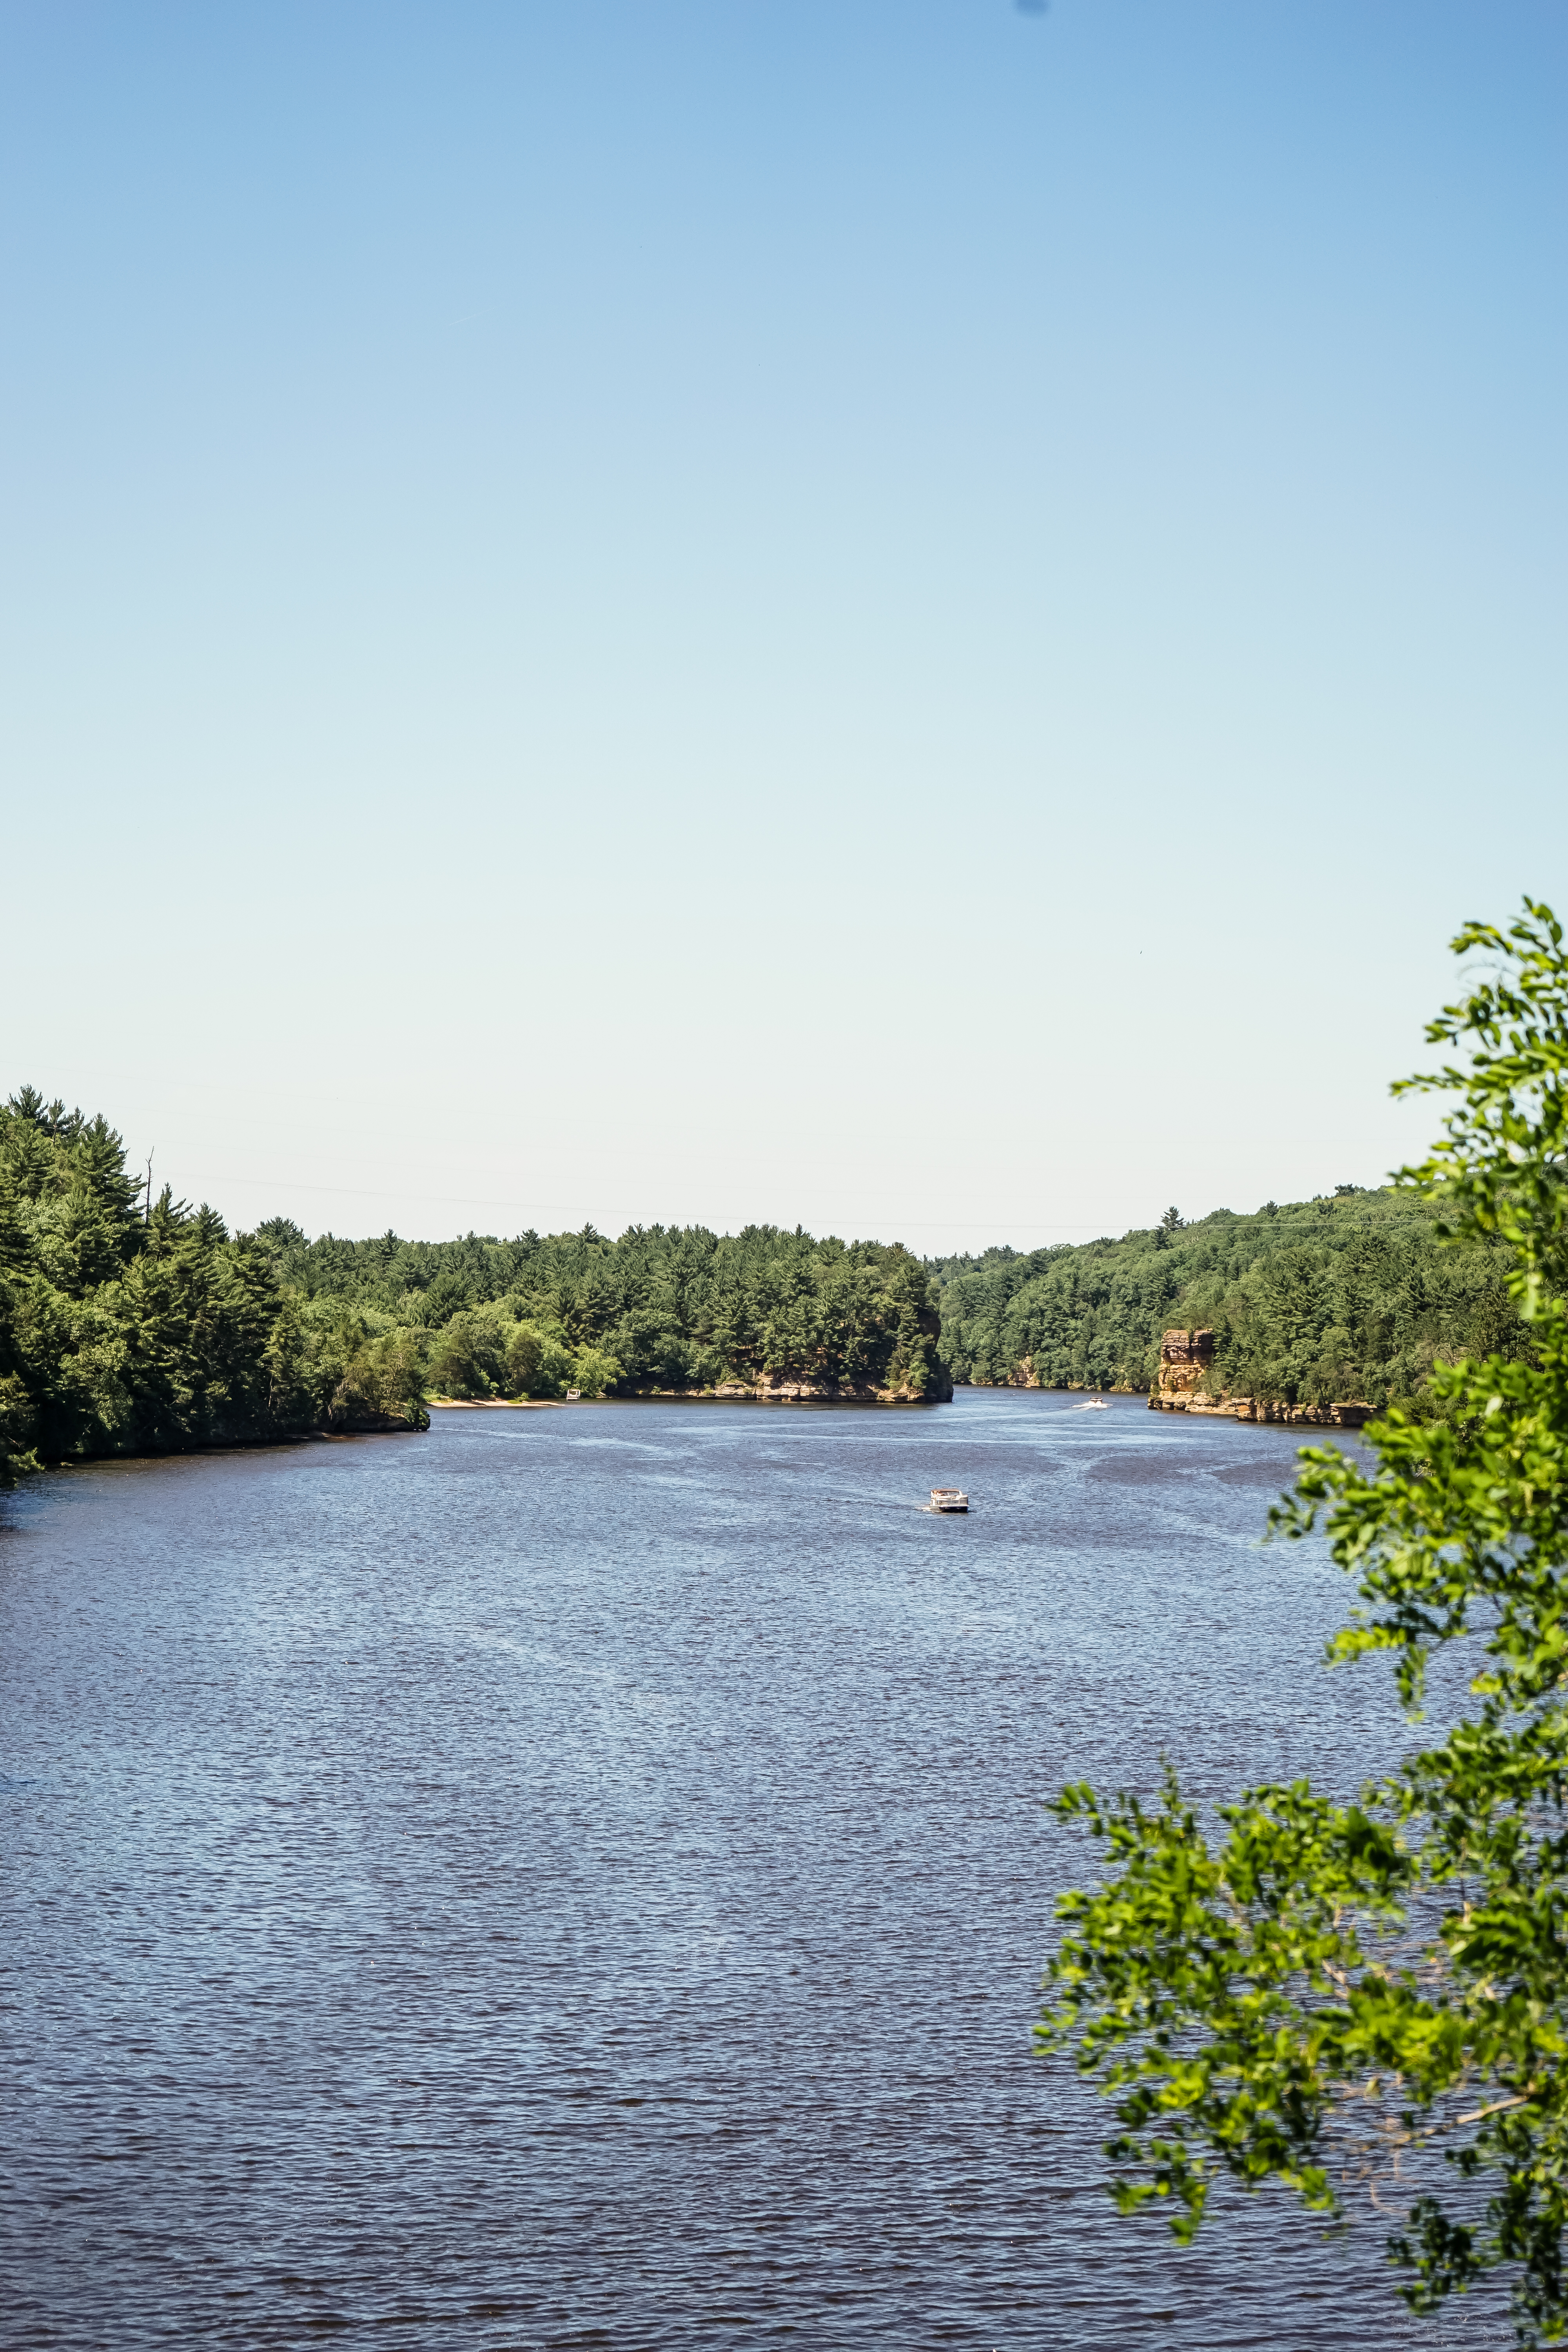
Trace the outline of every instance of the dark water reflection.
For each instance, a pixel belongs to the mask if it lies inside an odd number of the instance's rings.
[[[1402,2315],[1379,2263],[1380,2227],[1329,2245],[1287,2204],[1225,2210],[1193,2253],[1177,2255],[1158,2219],[1121,2223],[1100,2189],[1101,2116],[1083,2091],[1027,2055],[1053,1892],[1091,1865],[1039,1801],[1067,1777],[1152,1786],[1163,1747],[1201,1793],[1303,1769],[1348,1788],[1399,1739],[1384,1674],[1317,1665],[1347,1595],[1321,1556],[1256,1543],[1294,1450],[1286,1433],[1167,1420],[1130,1402],[1091,1416],[1056,1398],[971,1392],[936,1412],[643,1406],[439,1415],[430,1436],[82,1472],[37,1483],[3,1510],[5,1902],[5,2343],[18,2347],[297,2346],[321,2339],[479,2347],[757,2345],[1318,2348],[1506,2343],[1494,2305],[1422,2327]],[[958,1481],[976,1497],[968,1520],[921,1515],[923,1489]]]

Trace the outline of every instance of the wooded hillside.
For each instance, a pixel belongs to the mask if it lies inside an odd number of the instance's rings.
[[[1156,1376],[1161,1335],[1167,1327],[1211,1326],[1216,1335],[1214,1388],[1303,1404],[1360,1398],[1376,1406],[1421,1394],[1436,1357],[1524,1351],[1524,1336],[1507,1294],[1500,1255],[1486,1245],[1437,1246],[1434,1212],[1411,1192],[1343,1187],[1331,1196],[1238,1215],[1224,1210],[1188,1224],[1172,1210],[1157,1228],[1022,1255],[1007,1249],[937,1261],[943,1353],[958,1383],[1149,1388]]]

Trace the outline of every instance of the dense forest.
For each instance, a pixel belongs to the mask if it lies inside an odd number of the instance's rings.
[[[802,1382],[821,1389],[931,1400],[952,1392],[940,1358],[937,1295],[927,1269],[902,1246],[826,1239],[763,1225],[722,1237],[702,1228],[634,1227],[614,1241],[588,1227],[571,1234],[420,1244],[387,1235],[353,1243],[328,1234],[312,1242],[285,1219],[258,1229],[284,1283],[305,1302],[341,1301],[379,1331],[416,1330],[427,1335],[429,1383],[435,1395],[559,1397],[571,1385],[586,1396]]]
[[[1212,1327],[1217,1347],[1209,1385],[1215,1391],[1314,1405],[1357,1398],[1376,1406],[1420,1397],[1437,1357],[1524,1351],[1524,1337],[1506,1289],[1501,1255],[1483,1245],[1439,1245],[1433,1211],[1412,1192],[1340,1187],[1333,1195],[1239,1215],[1222,1210],[1188,1224],[1172,1209],[1154,1229],[1022,1255],[1007,1248],[937,1261],[943,1354],[958,1383],[1149,1388],[1157,1375],[1160,1339],[1165,1328]]]
[[[633,1228],[614,1242],[595,1233],[447,1242],[309,1240],[283,1219],[260,1228],[286,1286],[317,1311],[329,1300],[354,1309],[375,1333],[422,1333],[431,1391],[455,1397],[674,1391],[784,1379],[941,1397],[948,1383],[1149,1388],[1156,1378],[1161,1336],[1167,1327],[1209,1326],[1217,1335],[1213,1389],[1304,1404],[1419,1397],[1436,1358],[1523,1347],[1495,1253],[1438,1244],[1433,1210],[1410,1192],[1345,1187],[1330,1197],[1185,1223],[1173,1209],[1153,1229],[1027,1254],[1004,1248],[920,1264],[900,1248],[752,1227],[731,1238],[696,1228]]]
[[[337,1430],[426,1426],[426,1400],[702,1391],[798,1382],[820,1391],[935,1401],[958,1383],[1149,1388],[1165,1328],[1207,1326],[1217,1335],[1212,1389],[1302,1404],[1420,1399],[1436,1359],[1525,1349],[1497,1254],[1485,1245],[1439,1246],[1433,1212],[1412,1192],[1342,1187],[1331,1197],[1187,1223],[1172,1209],[1156,1227],[1078,1245],[919,1262],[904,1248],[755,1225],[730,1237],[696,1227],[447,1241],[310,1239],[286,1218],[233,1235],[215,1211],[142,1192],[113,1129],[25,1088],[0,1109],[0,1484],[40,1461],[168,1451]]]
[[[122,1140],[103,1121],[46,1101],[29,1087],[0,1107],[0,1486],[41,1461],[175,1451],[331,1429],[426,1424],[418,1353],[377,1340],[355,1317],[307,1303],[279,1282],[275,1254],[253,1236],[230,1236],[216,1212],[174,1202],[167,1189],[150,1201],[126,1169]]]
[[[701,1229],[634,1229],[614,1242],[595,1233],[428,1244],[307,1238],[286,1219],[233,1235],[216,1211],[143,1192],[109,1125],[25,1087],[0,1108],[0,1485],[44,1461],[174,1451],[350,1429],[426,1427],[427,1396],[549,1398],[802,1382],[825,1391],[922,1400],[952,1393],[939,1353],[936,1290],[925,1268],[901,1246],[835,1241],[760,1225],[725,1238]]]

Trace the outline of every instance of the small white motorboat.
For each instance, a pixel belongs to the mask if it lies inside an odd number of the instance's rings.
[[[930,1508],[935,1512],[967,1512],[970,1504],[966,1494],[962,1488],[942,1486],[931,1489]]]
[[[1087,1410],[1104,1411],[1110,1409],[1108,1401],[1102,1398],[1077,1402],[1071,1409],[1076,1410]]]

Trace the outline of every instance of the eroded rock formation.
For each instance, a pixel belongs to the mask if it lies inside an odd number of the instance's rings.
[[[1163,1336],[1157,1392],[1163,1402],[1193,1397],[1198,1392],[1214,1362],[1215,1341],[1213,1328],[1169,1329]]]
[[[1166,1330],[1163,1338],[1158,1379],[1149,1396],[1150,1409],[1185,1412],[1259,1423],[1358,1428],[1370,1417],[1374,1408],[1361,1400],[1318,1404],[1296,1404],[1282,1401],[1234,1395],[1208,1385],[1215,1361],[1215,1334],[1209,1328],[1178,1329]]]
[[[870,1383],[832,1382],[765,1376],[755,1383],[722,1382],[712,1391],[689,1391],[692,1394],[711,1394],[721,1399],[784,1402],[804,1401],[886,1402],[934,1402],[950,1401],[952,1393],[952,1382],[943,1367],[939,1366],[936,1379],[923,1392],[906,1385],[881,1387]]]

